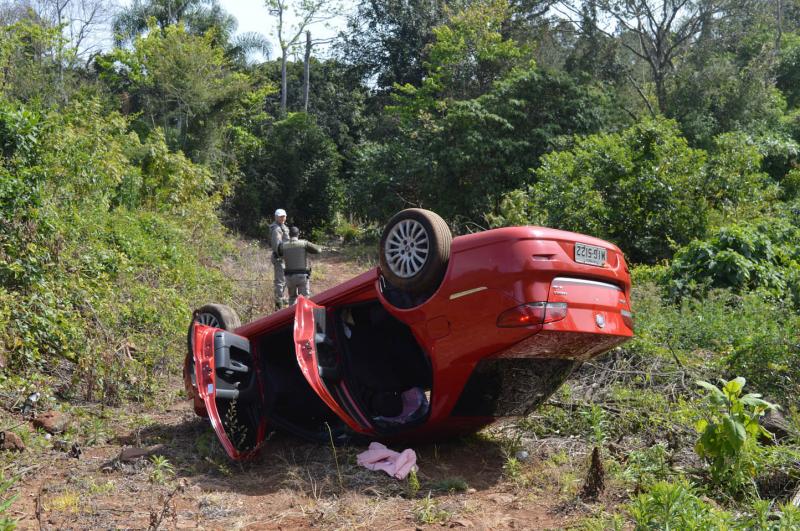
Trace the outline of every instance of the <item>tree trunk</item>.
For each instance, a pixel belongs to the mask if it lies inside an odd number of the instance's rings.
[[[664,72],[659,71],[654,74],[654,82],[657,102],[659,111],[662,115],[666,115],[667,103],[666,81]]]
[[[306,31],[306,43],[304,67],[303,93],[304,111],[308,112],[309,97],[310,85],[310,66],[311,44],[311,35],[310,31]]]
[[[281,63],[281,95],[280,108],[282,116],[285,116],[287,111],[287,50],[283,48],[282,52]]]

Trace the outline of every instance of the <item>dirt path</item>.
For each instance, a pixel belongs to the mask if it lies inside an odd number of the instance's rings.
[[[573,442],[524,440],[499,428],[469,438],[418,446],[419,486],[357,467],[356,456],[364,447],[333,448],[309,443],[282,433],[274,433],[256,461],[242,465],[227,460],[206,420],[195,416],[188,401],[181,399],[182,382],[176,374],[149,409],[139,406],[100,409],[74,407],[71,411],[73,427],[82,442],[78,458],[40,431],[26,433],[27,450],[5,460],[6,475],[23,474],[16,487],[19,495],[8,515],[19,520],[19,529],[284,529],[313,528],[336,529],[409,529],[435,527],[463,527],[483,529],[564,529],[600,509],[574,501],[579,480],[573,471],[584,467],[587,449]],[[263,298],[271,283],[267,253],[256,245],[242,244],[240,259],[227,265],[230,275],[250,275],[243,293],[252,292],[239,305],[247,320],[271,303]],[[320,291],[365,270],[369,265],[329,253],[316,263],[314,289]],[[3,427],[19,424],[20,419],[4,410],[0,415]],[[530,457],[521,461],[509,458],[520,448],[528,449]],[[149,452],[146,457],[130,457],[131,448]]]

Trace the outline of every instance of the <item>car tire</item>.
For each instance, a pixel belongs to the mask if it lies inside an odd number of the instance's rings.
[[[432,293],[437,288],[445,274],[449,260],[452,237],[451,231],[444,220],[437,214],[428,210],[412,208],[404,210],[394,215],[385,226],[380,242],[379,251],[379,260],[381,272],[386,280],[394,287],[413,294],[421,294]]]
[[[235,311],[230,306],[219,304],[206,304],[193,313],[192,323],[197,322],[210,326],[212,326],[226,330],[232,330],[241,326],[241,322]]]

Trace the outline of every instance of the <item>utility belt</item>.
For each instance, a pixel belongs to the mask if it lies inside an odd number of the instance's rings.
[[[285,276],[286,275],[298,275],[302,274],[309,275],[311,274],[311,270],[310,268],[308,269],[288,269],[284,271]]]

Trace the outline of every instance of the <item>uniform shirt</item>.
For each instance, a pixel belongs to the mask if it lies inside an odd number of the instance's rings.
[[[287,242],[290,240],[288,227],[284,224],[281,224],[277,222],[273,222],[270,226],[270,243],[273,253],[277,254],[279,245],[283,242]]]
[[[308,253],[317,254],[321,252],[320,247],[308,241],[295,238],[291,238],[289,242],[284,242],[279,245],[278,254],[284,258],[285,262],[285,274],[289,275],[296,274],[307,274],[311,271],[308,259]]]

